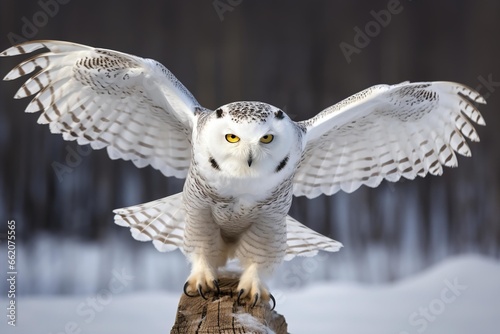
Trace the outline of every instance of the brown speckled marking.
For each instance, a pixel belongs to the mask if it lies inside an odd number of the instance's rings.
[[[255,102],[235,102],[227,105],[226,107],[230,116],[232,121],[236,123],[249,122],[265,123],[269,117],[273,112],[270,105],[265,103]]]

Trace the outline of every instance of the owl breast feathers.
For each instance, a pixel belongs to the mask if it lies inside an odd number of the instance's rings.
[[[466,140],[480,141],[472,122],[483,125],[484,121],[474,103],[486,103],[479,94],[466,86],[451,82],[428,82],[373,86],[325,109],[309,120],[294,122],[279,108],[260,102],[233,102],[212,111],[201,106],[187,89],[159,62],[119,52],[59,41],[32,41],[8,48],[1,56],[25,54],[45,48],[47,52],[39,53],[17,66],[3,78],[10,81],[39,69],[16,93],[15,99],[35,95],[25,112],[41,112],[38,122],[49,126],[52,133],[61,133],[65,140],[76,140],[80,145],[89,144],[95,149],[105,148],[112,159],[130,160],[139,168],[149,165],[166,175],[186,179],[183,192],[148,203],[115,210],[115,223],[129,227],[136,240],[151,241],[159,251],[169,251],[179,248],[192,263],[192,270],[183,291],[190,296],[218,290],[217,269],[225,265],[228,259],[237,258],[243,268],[238,289],[238,300],[249,299],[252,304],[273,299],[263,281],[281,262],[299,255],[312,256],[320,250],[334,252],[340,250],[341,244],[310,229],[287,215],[293,195],[313,198],[322,194],[331,195],[340,190],[351,192],[363,185],[375,187],[385,180],[396,182],[402,177],[409,179],[428,174],[441,175],[444,166],[457,167],[456,153],[471,156]]]

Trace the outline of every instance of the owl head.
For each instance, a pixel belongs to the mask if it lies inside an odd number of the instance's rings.
[[[222,106],[209,115],[203,126],[203,131],[198,130],[198,139],[203,144],[198,147],[203,147],[203,159],[207,166],[230,177],[256,177],[261,178],[266,175],[291,173],[300,157],[301,147],[300,135],[295,124],[282,110],[269,104],[258,102],[236,102]]]

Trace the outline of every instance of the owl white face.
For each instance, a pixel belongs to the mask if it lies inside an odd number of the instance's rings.
[[[204,125],[203,132],[199,134],[199,138],[206,149],[203,160],[208,160],[210,168],[215,172],[224,173],[221,175],[237,178],[255,177],[261,178],[275,174],[289,174],[294,168],[301,150],[296,127],[287,115],[283,113],[280,109],[264,103],[256,102],[237,102],[223,106],[215,111]]]

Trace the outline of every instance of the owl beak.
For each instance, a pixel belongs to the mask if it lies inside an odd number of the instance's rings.
[[[250,152],[247,162],[248,162],[248,166],[251,167],[253,160],[252,153]]]

